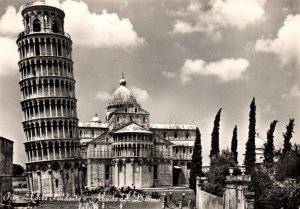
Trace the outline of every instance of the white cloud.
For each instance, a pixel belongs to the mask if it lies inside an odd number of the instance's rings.
[[[104,9],[101,14],[94,13],[89,10],[88,5],[81,1],[80,2],[69,0],[66,1],[61,4],[66,14],[65,26],[66,32],[70,33],[75,44],[83,46],[92,47],[107,47],[126,48],[124,49],[137,47],[144,44],[145,40],[139,37],[135,30],[134,32],[133,26],[129,19],[125,18],[121,18],[115,13],[108,13]]]
[[[97,48],[102,47],[106,48],[113,47],[118,48],[131,49],[142,45],[145,43],[145,39],[138,36],[137,32],[133,28],[133,26],[129,19],[120,17],[115,13],[108,13],[104,9],[100,15],[90,11],[87,4],[81,1],[79,2],[71,0],[67,0],[62,3],[62,6],[66,14],[65,21],[65,31],[70,34],[75,45]],[[15,37],[22,31],[23,31],[22,18],[21,14],[12,6],[8,6],[7,10],[0,18],[0,35],[6,36]]]
[[[131,86],[130,88],[133,94],[136,98],[138,102],[143,102],[147,101],[150,97],[147,91],[135,86]]]
[[[215,76],[219,78],[221,82],[226,82],[240,79],[243,73],[246,71],[250,64],[249,64],[248,60],[240,58],[236,59],[231,58],[229,59],[223,59],[219,61],[207,63],[203,60],[200,59],[196,60],[189,60],[191,59],[186,60],[184,64],[180,70],[180,79],[183,85],[191,81],[192,77],[196,75],[213,76]]]
[[[300,90],[297,85],[293,85],[288,94],[282,94],[282,97],[285,98],[293,98],[300,97]]]
[[[285,20],[283,26],[279,29],[275,38],[262,38],[256,41],[255,48],[256,51],[271,53],[273,53],[277,55],[282,64],[294,63],[300,67],[300,43],[299,39],[300,29],[299,27],[300,23],[300,14],[296,15],[288,15]]]
[[[222,28],[229,28],[240,29],[240,30],[252,25],[255,25],[263,20],[265,13],[263,8],[265,4],[266,0],[210,0],[207,7],[211,8],[206,11],[200,3],[191,2],[186,9],[179,10],[176,14],[187,20],[178,20],[175,22],[173,32],[176,33],[186,33],[201,32],[212,38],[216,40],[220,40],[222,36],[221,31]]]
[[[175,78],[176,76],[176,74],[174,72],[164,71],[163,70],[162,75],[163,77],[170,78]]]
[[[103,101],[107,101],[111,99],[111,95],[106,92],[101,91],[97,93],[96,98]]]
[[[14,6],[8,6],[5,12],[0,18],[0,34],[3,36],[16,37],[18,33],[22,32],[24,30],[22,22],[22,17],[19,11],[18,14]]]
[[[16,40],[11,38],[5,37],[1,37],[0,35],[0,76],[5,75],[13,75],[18,73],[18,56],[19,58],[17,46],[15,41]]]

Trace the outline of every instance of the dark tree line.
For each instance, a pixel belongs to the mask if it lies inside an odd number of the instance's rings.
[[[220,152],[219,145],[219,135],[220,121],[222,108],[220,108],[216,116],[215,117],[213,130],[211,136],[211,145],[210,158],[216,157],[218,156]]]
[[[256,159],[255,152],[255,147],[256,129],[256,110],[255,99],[254,97],[250,105],[249,121],[249,125],[248,140],[246,144],[246,148],[245,157],[244,163],[248,172],[250,173],[253,171],[255,164]]]

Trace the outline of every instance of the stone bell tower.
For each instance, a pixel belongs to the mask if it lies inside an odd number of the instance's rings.
[[[20,33],[17,42],[20,59],[19,63],[21,98],[21,103],[23,115],[23,126],[26,142],[24,143],[27,157],[26,165],[28,178],[29,191],[38,195],[49,196],[79,193],[82,189],[80,151],[80,141],[78,136],[77,101],[75,95],[75,85],[73,63],[71,54],[72,50],[72,42],[71,38],[64,30],[64,20],[65,14],[57,1],[40,0],[35,2],[29,3],[24,5],[21,13],[23,17],[24,31]]]

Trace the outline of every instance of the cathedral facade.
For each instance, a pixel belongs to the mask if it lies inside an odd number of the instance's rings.
[[[37,194],[47,196],[81,193],[84,188],[94,188],[111,185],[118,187],[127,186],[134,186],[138,188],[183,185],[188,184],[191,157],[194,143],[196,126],[192,125],[164,124],[150,124],[150,113],[143,109],[127,86],[123,76],[119,86],[113,94],[105,109],[105,118],[103,122],[96,116],[88,123],[79,123],[77,116],[77,100],[75,96],[75,85],[72,55],[72,39],[64,30],[64,20],[65,14],[59,5],[55,5],[47,1],[37,1],[23,6],[21,13],[23,17],[24,31],[20,33],[17,42],[20,59],[18,63],[20,75],[21,105],[23,114],[23,126],[25,138],[25,149],[27,158],[26,167],[29,192]]]
[[[107,103],[105,113],[105,122],[102,122],[100,118],[96,116],[88,123],[79,123],[79,136],[81,139],[81,156],[86,160],[84,166],[84,176],[87,178],[85,184],[87,188],[95,188],[101,186],[113,185],[119,187],[134,186],[138,188],[151,187],[156,187],[180,185],[187,185],[189,177],[190,163],[193,150],[196,126],[192,125],[164,124],[151,124],[149,121],[149,112],[142,108],[132,93],[126,86],[126,82],[124,76],[120,81],[120,85],[113,94],[111,100]]]

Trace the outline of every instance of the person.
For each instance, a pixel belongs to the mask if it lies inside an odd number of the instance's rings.
[[[170,191],[169,195],[169,199],[172,200],[172,192]]]
[[[185,192],[183,190],[182,197],[183,201],[185,198]]]

